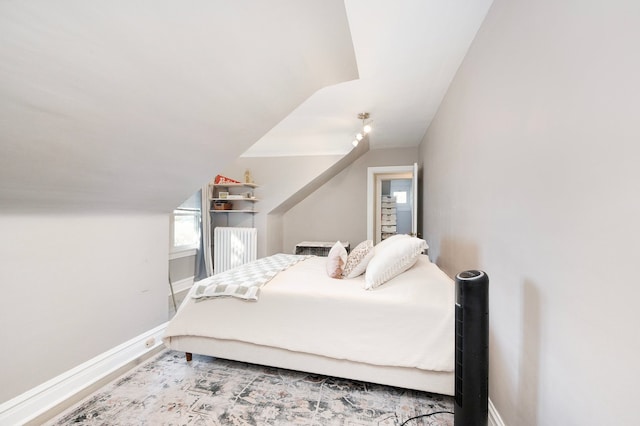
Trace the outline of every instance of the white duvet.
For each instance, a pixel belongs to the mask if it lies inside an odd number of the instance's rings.
[[[373,290],[363,290],[364,276],[347,280],[332,279],[326,274],[325,257],[312,257],[281,272],[262,289],[260,299],[256,304],[232,298],[200,301],[187,297],[166,329],[164,342],[170,348],[172,336],[198,336],[239,341],[376,365],[406,367],[437,371],[454,371],[454,282],[425,256],[420,256],[419,260],[411,269]]]

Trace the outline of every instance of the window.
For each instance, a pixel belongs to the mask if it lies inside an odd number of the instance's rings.
[[[200,211],[193,211],[178,209],[174,211],[174,222],[173,245],[174,248],[179,248],[183,247],[190,248],[195,248],[199,245],[200,233]]]
[[[396,199],[396,203],[399,204],[406,204],[407,202],[407,192],[405,191],[395,191],[394,190],[393,195]]]
[[[171,217],[170,226],[170,235],[171,253],[175,253],[189,251],[199,248],[200,241],[201,223],[200,198],[200,191],[199,191],[178,207],[174,211]]]

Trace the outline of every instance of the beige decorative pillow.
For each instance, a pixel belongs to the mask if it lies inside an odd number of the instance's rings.
[[[337,241],[328,253],[326,266],[328,275],[333,278],[342,279],[343,270],[347,260],[347,252],[343,245],[340,241]]]
[[[374,255],[373,244],[373,240],[365,240],[356,246],[349,254],[343,272],[343,277],[349,279],[354,278],[364,273],[369,262]]]
[[[370,290],[386,282],[399,275],[413,266],[417,261],[418,257],[427,247],[426,241],[413,237],[407,238],[399,238],[384,245],[380,249],[376,246],[375,254],[367,267],[365,277],[365,284],[364,288]]]

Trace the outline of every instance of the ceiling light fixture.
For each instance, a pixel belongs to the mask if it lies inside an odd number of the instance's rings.
[[[352,142],[352,146],[356,147],[360,141],[364,138],[364,136],[372,131],[372,128],[370,124],[366,124],[365,122],[370,116],[369,112],[358,113],[358,119],[362,120],[362,132],[357,134],[356,134],[355,138]]]

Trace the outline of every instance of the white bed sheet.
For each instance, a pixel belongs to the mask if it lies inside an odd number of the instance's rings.
[[[248,302],[231,298],[200,301],[187,297],[166,329],[164,342],[170,348],[172,336],[198,336],[245,342],[375,365],[406,367],[449,372],[454,370],[454,283],[426,256],[420,256],[417,264],[404,273],[370,292],[363,289],[364,276],[348,280],[337,280],[327,276],[325,267],[326,257],[312,257],[280,273],[263,288],[258,302]]]

